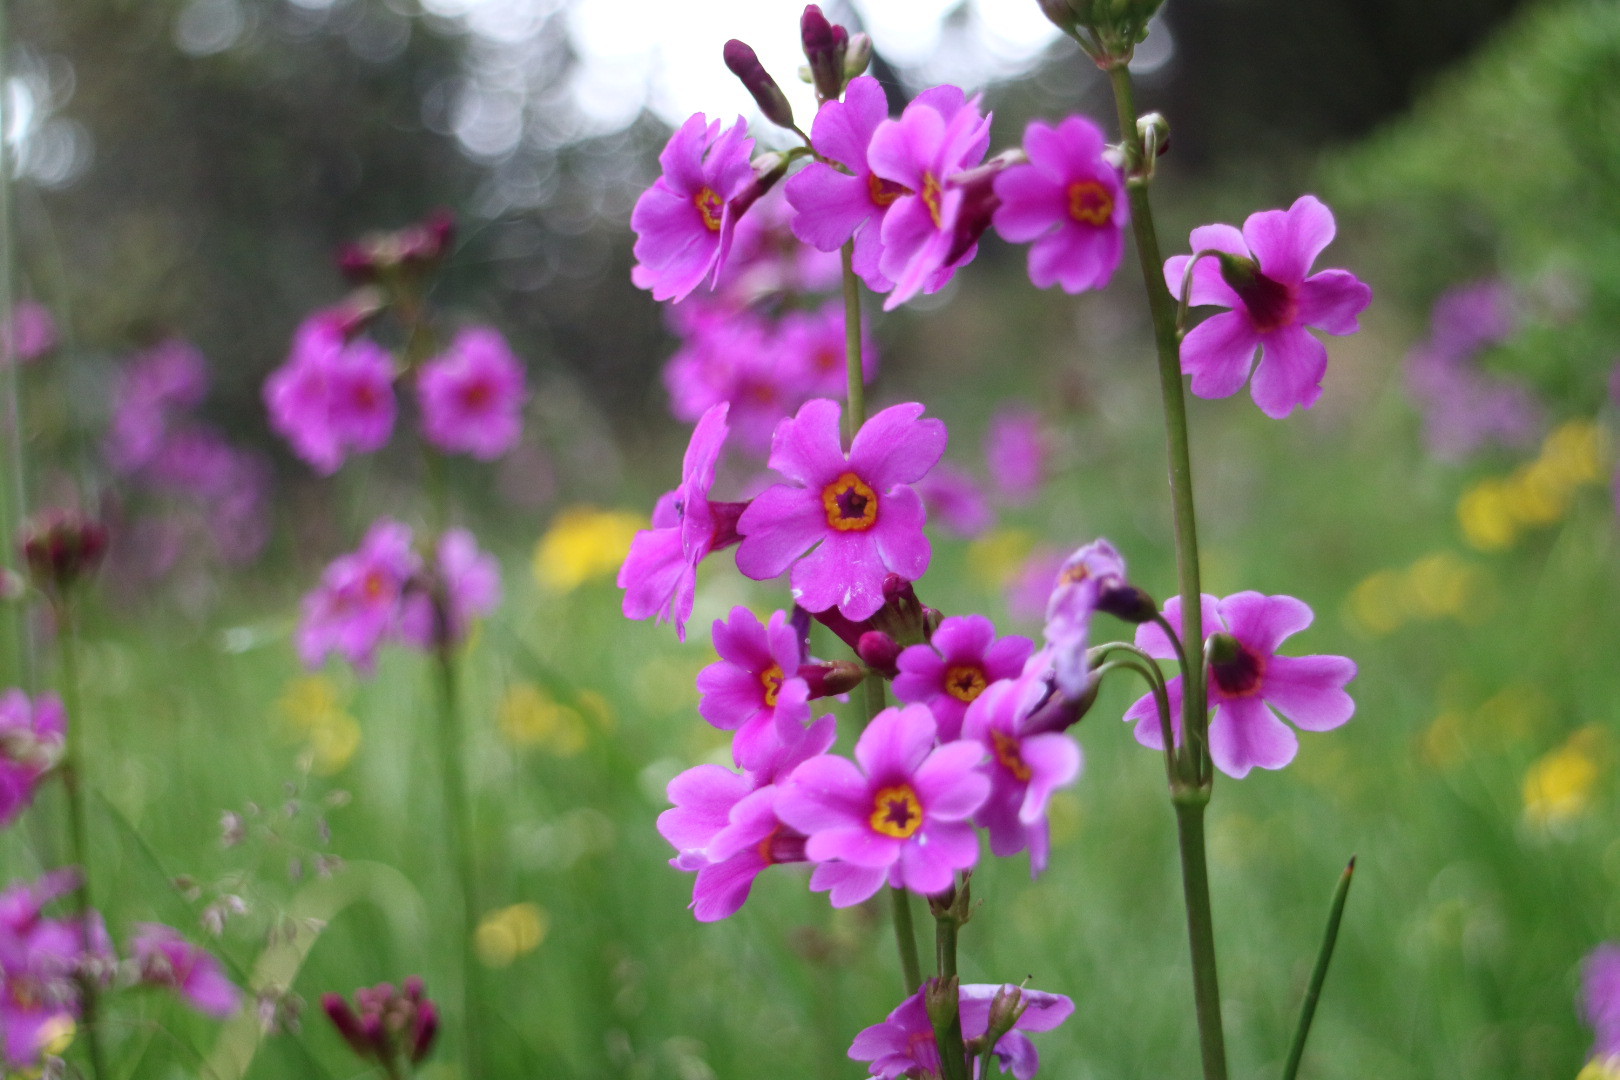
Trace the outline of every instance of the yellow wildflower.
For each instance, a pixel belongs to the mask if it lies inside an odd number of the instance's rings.
[[[522,746],[538,746],[560,757],[570,757],[580,752],[587,743],[587,726],[579,711],[557,701],[535,684],[524,683],[512,686],[497,709],[502,732],[512,743]]]
[[[1518,522],[1508,502],[1505,483],[1500,478],[1488,478],[1478,482],[1461,497],[1457,507],[1457,514],[1464,537],[1471,546],[1483,551],[1501,551],[1512,547],[1518,538]]]
[[[519,957],[535,950],[543,941],[549,930],[549,917],[546,911],[532,902],[524,902],[488,913],[480,923],[475,934],[475,948],[482,962],[487,966],[497,968],[509,966]]]
[[[1607,746],[1604,730],[1594,724],[1578,730],[1564,744],[1538,760],[1526,774],[1523,792],[1526,819],[1536,826],[1546,828],[1559,826],[1582,816],[1589,808]]]
[[[361,728],[355,718],[344,709],[336,685],[323,675],[297,678],[289,684],[277,703],[281,713],[296,735],[305,741],[311,760],[311,767],[318,775],[332,775],[342,770],[352,759],[362,740]]]
[[[629,512],[578,506],[560,512],[538,543],[534,554],[533,571],[539,584],[560,592],[570,591],[591,580],[616,573],[628,552],[635,533],[649,526],[645,518]]]

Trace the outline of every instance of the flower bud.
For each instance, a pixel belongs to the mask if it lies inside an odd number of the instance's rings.
[[[865,73],[870,65],[874,47],[870,35],[864,32],[858,32],[850,36],[844,60],[844,77],[845,83]]]
[[[958,174],[952,178],[952,183],[962,191],[962,199],[956,219],[951,245],[945,259],[945,265],[952,265],[965,256],[979,241],[990,226],[994,212],[1000,205],[1001,201],[994,191],[994,179],[1015,157],[1023,157],[1022,150],[1008,151],[971,170]]]
[[[412,1043],[409,1052],[409,1058],[413,1064],[419,1063],[430,1053],[436,1038],[439,1022],[437,1007],[432,1001],[422,1000],[417,1005]]]
[[[936,1031],[944,1030],[960,1024],[960,979],[954,975],[946,979],[928,979],[924,985],[924,999],[927,1012]]]
[[[1065,33],[1085,42],[1084,33],[1103,51],[1097,60],[1128,61],[1132,49],[1145,38],[1149,21],[1163,4],[1164,0],[1037,0],[1044,14]]]
[[[785,176],[791,159],[785,155],[772,151],[760,155],[751,162],[755,175],[753,182],[730,201],[729,207],[734,219],[739,218]]]
[[[369,1057],[373,1049],[361,1028],[360,1021],[344,998],[336,993],[326,993],[321,996],[321,1005],[330,1020],[339,1033],[356,1053],[363,1058]]]
[[[992,999],[989,1017],[989,1025],[987,1039],[992,1047],[1004,1035],[1014,1027],[1027,1008],[1021,987],[1010,984],[1005,984],[997,990]]]
[[[96,570],[105,556],[109,541],[107,528],[88,515],[76,510],[52,509],[38,515],[24,527],[21,544],[23,555],[37,584],[60,592]]]
[[[897,673],[897,660],[902,648],[889,634],[874,629],[861,635],[856,648],[857,655],[872,669],[885,675],[892,676]]]
[[[863,665],[850,661],[841,660],[804,664],[800,666],[796,674],[808,684],[810,698],[815,699],[847,693],[861,683],[866,676],[867,670]]]
[[[1098,598],[1097,609],[1127,622],[1140,624],[1150,621],[1158,614],[1159,608],[1154,598],[1138,587],[1127,583],[1102,589]]]
[[[791,105],[778,85],[761,64],[754,50],[747,44],[737,39],[729,39],[723,47],[723,61],[749,92],[765,117],[777,126],[790,129],[794,126]]]
[[[844,87],[844,60],[848,42],[848,33],[843,27],[830,23],[815,3],[806,6],[801,19],[801,41],[820,100],[834,100],[841,97]]]

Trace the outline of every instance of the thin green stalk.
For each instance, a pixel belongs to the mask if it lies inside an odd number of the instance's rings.
[[[1175,806],[1182,870],[1202,1063],[1205,1080],[1226,1080],[1227,1070],[1213,927],[1209,895],[1204,828],[1204,815],[1207,803],[1195,793],[1191,798],[1176,800]]]
[[[1302,1005],[1299,1019],[1282,1076],[1283,1080],[1295,1080],[1334,949],[1354,872],[1356,859],[1352,857],[1336,885],[1324,934]]]
[[[891,887],[890,891],[896,940],[905,987],[905,996],[916,993],[923,981],[917,945],[909,891],[902,887]]]
[[[4,458],[4,477],[0,479],[0,544],[10,548],[27,513],[23,458],[24,444],[21,426],[19,362],[0,359],[0,451]],[[0,329],[13,338],[13,247],[11,196],[12,192],[10,157],[5,141],[0,138]],[[13,665],[13,680],[31,686],[34,673],[34,654],[25,605],[9,604],[5,613],[7,642]],[[9,38],[5,4],[0,2],[0,86],[5,83]],[[9,130],[9,113],[0,109],[0,126]]]
[[[943,1080],[969,1080],[966,1053],[958,1004],[956,1008],[950,1009],[946,1020],[934,1017],[935,1033],[943,1071]],[[954,911],[936,912],[936,939],[937,987],[950,987],[957,978],[957,949],[960,923]]]
[[[464,731],[460,713],[456,659],[451,645],[441,645],[436,654],[439,697],[438,729],[446,829],[456,871],[456,903],[460,909],[461,939],[457,947],[462,970],[461,1001],[463,1074],[470,1080],[479,1076],[481,1031],[473,1010],[479,1004],[477,967],[473,949],[479,913],[475,868],[470,843],[473,832],[464,774]]]
[[[58,768],[67,795],[70,851],[79,873],[79,886],[74,892],[74,913],[80,932],[80,950],[87,958],[90,952],[89,921],[94,910],[87,809],[82,772],[84,757],[83,723],[75,623],[69,597],[59,596],[53,606],[57,621],[61,681],[60,690],[67,716],[63,756]],[[81,1026],[90,1063],[90,1074],[96,1080],[109,1076],[103,1054],[99,1021],[99,988],[93,974],[81,973],[78,978],[81,1002]]]
[[[853,241],[849,241],[841,250],[845,315],[847,392],[847,407],[845,411],[845,436],[851,443],[865,420],[864,377],[859,281],[853,269]]]

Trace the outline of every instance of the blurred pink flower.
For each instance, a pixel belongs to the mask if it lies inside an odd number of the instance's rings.
[[[526,397],[524,368],[501,334],[493,328],[480,326],[465,328],[455,335],[446,351],[424,363],[416,376],[425,438],[439,449],[488,461],[504,455],[521,438],[523,405]]]

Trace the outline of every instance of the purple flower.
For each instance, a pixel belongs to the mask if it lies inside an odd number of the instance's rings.
[[[795,407],[813,396],[839,397],[845,393],[847,386],[845,316],[842,300],[831,300],[815,311],[795,311],[785,314],[779,323],[772,348],[774,362],[792,373],[789,377],[802,396],[793,403]],[[877,373],[877,354],[867,326],[863,329],[862,356],[863,382],[870,383]]]
[[[490,613],[498,606],[500,599],[500,573],[498,559],[479,550],[475,537],[466,529],[457,528],[446,531],[440,539],[435,564],[417,581],[408,582],[400,601],[399,631],[405,643],[424,650],[459,644],[465,639],[473,619]]]
[[[981,162],[988,147],[990,118],[980,113],[978,99],[967,100],[959,87],[939,86],[924,92],[911,102],[898,120],[886,119],[877,126],[866,153],[873,175],[903,189],[884,215],[881,226],[880,272],[896,283],[883,308],[890,310],[921,292],[935,293],[949,281],[956,268],[971,261],[977,251],[976,243],[951,259],[964,192],[951,179]]]
[[[9,825],[31,804],[37,783],[58,758],[65,739],[67,717],[61,700],[54,694],[43,694],[31,700],[21,689],[9,689],[0,695],[0,828]]]
[[[792,230],[793,211],[781,186],[771,188],[739,215],[727,257],[711,294],[690,297],[676,308],[692,307],[705,299],[734,312],[758,303],[762,298],[775,295],[799,296],[836,289],[842,272],[840,256],[835,252],[823,252],[800,241]]]
[[[1091,619],[1107,593],[1124,585],[1127,579],[1124,559],[1108,541],[1100,539],[1077,550],[1062,565],[1048,603],[1044,636],[1054,655],[1056,683],[1064,695],[1071,700],[1082,697],[1089,686],[1089,666],[1086,659]]]
[[[1372,290],[1346,270],[1328,270],[1307,276],[1316,257],[1333,239],[1336,229],[1332,212],[1312,195],[1300,197],[1289,209],[1258,212],[1248,217],[1241,233],[1230,225],[1208,225],[1192,231],[1189,243],[1195,255],[1203,250],[1222,253],[1199,260],[1192,273],[1190,303],[1195,306],[1216,305],[1233,309],[1207,319],[1187,334],[1180,349],[1183,371],[1192,376],[1192,392],[1204,398],[1222,398],[1238,392],[1255,368],[1251,394],[1266,416],[1284,418],[1296,407],[1310,408],[1319,397],[1327,363],[1327,348],[1307,331],[1308,326],[1339,336],[1359,330],[1358,315],[1371,303]],[[1165,264],[1165,277],[1172,295],[1180,300],[1190,255],[1172,256]],[[1258,368],[1254,363],[1257,349],[1262,352]]]
[[[159,454],[178,415],[199,406],[208,389],[207,364],[201,352],[191,343],[178,339],[170,339],[142,351],[130,360],[120,377],[114,401],[112,422],[104,446],[104,454],[114,469],[127,475],[141,470]]]
[[[1039,1066],[1038,1052],[1024,1033],[1053,1030],[1073,1013],[1073,1003],[1068,996],[993,984],[964,984],[960,986],[960,1015],[964,1041],[982,1039],[989,1031],[991,1010],[997,994],[1019,994],[1025,1009],[1010,1031],[1001,1037],[994,1049],[1003,1073],[1011,1071],[1017,1080],[1031,1080]],[[927,1011],[926,996],[935,980],[931,980],[889,1014],[885,1021],[860,1031],[849,1050],[849,1058],[869,1063],[869,1075],[882,1080],[937,1078],[943,1073],[934,1031]],[[969,1072],[980,1080],[990,1080],[977,1074],[977,1059]]]
[[[17,1071],[37,1068],[47,1047],[70,1031],[79,1013],[79,976],[103,983],[117,964],[100,914],[90,911],[82,921],[45,918],[41,910],[48,903],[78,887],[80,878],[74,871],[60,871],[45,875],[36,883],[15,883],[0,894],[0,1031],[6,1064]]]
[[[218,960],[208,951],[190,943],[177,931],[165,924],[138,924],[131,946],[141,983],[171,988],[194,1008],[208,1015],[223,1018],[236,1012],[240,1004],[241,992],[226,976]]]
[[[412,549],[411,529],[397,522],[385,519],[374,523],[356,552],[337,558],[325,569],[318,587],[304,598],[303,614],[297,634],[297,648],[306,667],[316,668],[334,651],[367,675],[374,670],[376,653],[385,638],[396,630],[401,599],[407,583],[419,572],[419,561]]]
[[[730,313],[717,309],[706,309],[682,319],[685,341],[666,366],[663,379],[671,397],[672,411],[679,420],[695,421],[718,404],[729,404],[728,422],[743,448],[761,454],[768,450],[775,426],[809,397],[792,366],[778,363],[774,330],[753,312]]]
[[[864,730],[854,750],[857,764],[837,755],[823,754],[804,762],[788,777],[775,805],[781,819],[807,836],[806,855],[818,864],[838,860],[863,872],[858,886],[832,896],[835,907],[861,901],[876,892],[886,876],[890,884],[925,894],[938,894],[953,884],[955,872],[973,866],[978,856],[977,838],[968,820],[988,795],[989,781],[977,768],[985,754],[978,743],[958,741],[935,747],[936,726],[930,711],[920,704],[882,710]],[[810,886],[819,892],[833,886],[819,866]]]
[[[54,319],[47,308],[37,301],[25,298],[16,300],[13,305],[10,325],[0,327],[0,368],[14,362],[20,364],[36,360],[53,350],[58,345],[58,330]]]
[[[1100,128],[1084,116],[1070,116],[1055,128],[1037,120],[1027,126],[1024,143],[1029,163],[1008,166],[994,179],[994,191],[1000,202],[992,221],[1002,238],[1013,243],[1033,242],[1029,254],[1029,274],[1036,287],[1049,288],[1055,283],[1071,294],[1106,286],[1120,262],[1129,211],[1121,170],[1105,157],[1106,141]]]
[[[1595,1042],[1591,1056],[1595,1059],[1605,1059],[1620,1056],[1620,944],[1604,943],[1596,948],[1582,961],[1580,1007],[1583,1020],[1594,1030]]]
[[[786,198],[797,212],[791,224],[796,237],[821,251],[833,252],[854,237],[854,270],[873,291],[886,292],[895,284],[880,270],[882,222],[892,204],[908,191],[901,185],[881,178],[867,165],[867,152],[875,131],[888,117],[887,96],[876,79],[865,75],[849,81],[844,101],[827,101],[817,113],[811,131],[813,145],[819,154],[849,171],[843,171],[829,163],[815,161],[785,183]]]
[[[1004,857],[1029,849],[1032,876],[1045,870],[1049,851],[1049,828],[1046,813],[1051,793],[1074,782],[1083,766],[1080,748],[1071,737],[1059,731],[1044,730],[1034,718],[1051,691],[1047,679],[1051,657],[1045,653],[1032,656],[1018,677],[991,684],[966,710],[962,737],[982,743],[988,753],[991,792],[974,820],[988,831],[993,854]]]
[[[738,542],[737,524],[742,504],[709,502],[708,495],[714,481],[718,460],[727,438],[727,404],[723,402],[710,408],[697,423],[684,458],[681,485],[661,499],[653,515],[653,528],[637,533],[616,581],[626,592],[622,611],[630,620],[657,616],[659,622],[674,621],[679,639],[685,641],[685,626],[694,605],[697,566],[709,554]]]
[[[1244,591],[1220,600],[1206,593],[1202,599],[1205,636],[1227,635],[1230,655],[1212,655],[1208,683],[1208,701],[1216,712],[1209,726],[1210,754],[1216,766],[1233,778],[1242,778],[1254,767],[1278,770],[1291,762],[1297,751],[1297,736],[1275,715],[1279,713],[1305,731],[1327,731],[1350,720],[1355,706],[1344,687],[1358,673],[1355,662],[1338,655],[1280,656],[1275,651],[1286,638],[1308,627],[1314,619],[1310,607],[1295,598]],[[1133,704],[1124,717],[1137,722],[1136,739],[1145,746],[1162,750],[1162,735],[1153,698],[1148,694]],[[1157,659],[1173,657],[1171,642],[1155,623],[1138,626],[1135,643]],[[1178,674],[1167,682],[1173,732],[1179,741],[1182,679]],[[1164,619],[1180,634],[1180,598],[1171,598],[1164,606]]]
[[[1016,634],[997,639],[992,621],[983,615],[946,617],[939,625],[928,644],[909,646],[898,657],[899,674],[894,681],[894,694],[901,702],[927,704],[936,721],[942,742],[961,738],[962,720],[969,707],[993,682],[1017,677],[1034,649],[1033,641]]]
[[[526,396],[523,366],[497,330],[480,326],[463,329],[455,336],[446,352],[425,362],[417,376],[417,385],[426,440],[444,451],[466,453],[483,461],[493,460],[507,453],[521,438],[523,404]]]
[[[930,516],[935,518],[956,534],[966,538],[975,538],[994,526],[995,516],[978,484],[969,473],[948,462],[941,462],[915,486]]]
[[[721,659],[700,671],[696,685],[703,696],[698,707],[702,716],[717,728],[736,731],[732,752],[739,767],[755,770],[779,742],[789,739],[809,719],[808,684],[796,674],[802,661],[798,634],[783,611],[773,612],[766,626],[746,607],[738,606],[731,611],[729,621],[715,620],[713,627],[713,644]]]
[[[737,522],[743,538],[736,557],[740,570],[755,581],[772,579],[792,567],[791,582],[797,604],[814,613],[836,606],[848,618],[858,622],[875,614],[884,603],[883,580],[890,572],[912,582],[926,571],[932,550],[922,530],[926,515],[920,497],[909,485],[922,479],[943,454],[948,435],[939,419],[920,419],[924,407],[916,402],[890,407],[870,418],[855,436],[847,457],[842,451],[839,430],[841,407],[832,400],[815,398],[777,428],[768,465],[794,483],[774,485],[755,499]]]
[[[999,409],[991,418],[985,440],[985,456],[990,475],[994,478],[994,489],[1004,502],[1014,505],[1023,505],[1033,500],[1038,494],[1044,478],[1048,450],[1039,414],[1028,407],[1012,406]]]
[[[656,300],[681,300],[708,277],[712,288],[726,259],[739,211],[731,203],[754,182],[750,156],[753,144],[742,117],[722,133],[720,121],[709,122],[703,114],[693,115],[672,137],[659,158],[664,172],[638,200],[630,222],[638,237],[633,250],[638,262],[632,277],[638,287],[650,289]]]
[[[379,1062],[389,1076],[408,1073],[430,1053],[440,1024],[436,1004],[426,997],[423,979],[415,975],[405,978],[403,992],[388,984],[354,990],[355,1009],[340,994],[326,993],[321,998],[322,1008],[338,1032],[361,1059]]]
[[[397,410],[393,390],[394,367],[388,352],[366,339],[347,340],[344,332],[351,315],[337,308],[312,315],[298,328],[288,360],[268,377],[263,390],[272,428],[289,441],[295,453],[323,476],[335,472],[349,452],[373,452],[388,443]]]

